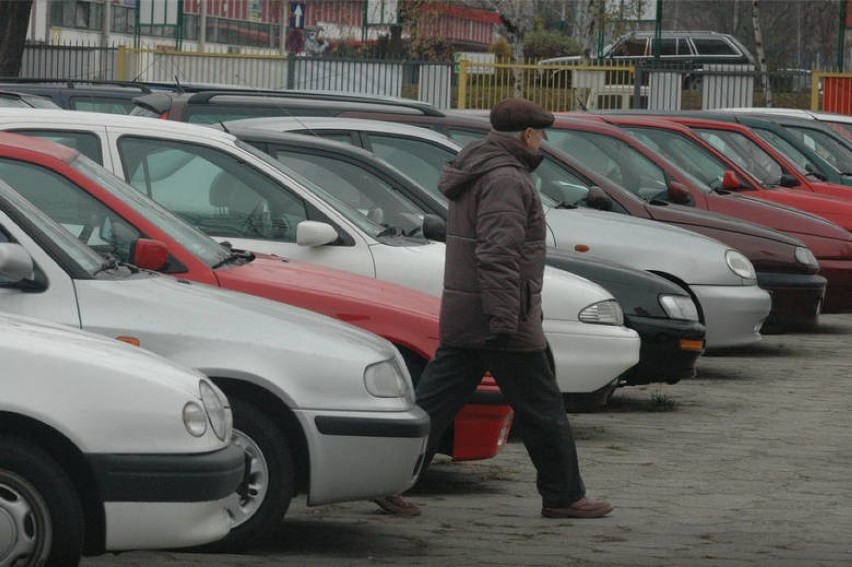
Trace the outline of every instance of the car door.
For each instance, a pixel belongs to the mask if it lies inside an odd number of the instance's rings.
[[[228,150],[174,137],[163,138],[110,131],[110,144],[116,162],[122,164],[120,173],[133,186],[204,232],[222,242],[228,242],[234,247],[322,264],[374,277],[377,273],[370,248],[362,235],[346,226],[329,205],[323,206],[316,196],[322,190],[313,186],[314,198],[308,198],[309,188],[273,177],[253,166],[242,156]],[[338,234],[338,239],[330,244],[315,246],[297,245],[298,226],[306,220],[331,224]],[[325,194],[319,197],[327,202],[335,200],[333,196]]]
[[[34,260],[34,280],[40,284],[38,292],[22,290],[16,283],[5,280],[0,275],[0,311],[46,319],[78,328],[82,325],[76,295],[74,281],[70,273],[64,268],[74,263],[56,247],[49,249],[47,243],[34,240],[27,231],[22,230],[19,224],[27,219],[9,218],[8,213],[9,209],[7,198],[21,199],[16,195],[5,195],[0,198],[0,242],[12,242],[22,245]],[[6,180],[13,187],[28,179],[35,181],[44,178],[45,171],[30,170],[29,174],[14,176],[8,175],[7,160],[0,158],[0,179]],[[51,222],[51,230],[59,234],[61,238],[73,239],[74,237]],[[34,210],[31,205],[25,203],[18,208]],[[42,227],[36,226],[34,232]],[[33,218],[40,217],[34,214]]]

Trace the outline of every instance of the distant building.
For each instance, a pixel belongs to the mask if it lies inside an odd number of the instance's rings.
[[[191,50],[218,51],[242,51],[254,53],[277,53],[281,51],[291,21],[290,5],[304,6],[304,14],[300,14],[299,26],[310,29],[322,29],[323,38],[330,42],[345,41],[356,43],[374,40],[389,33],[392,26],[402,25],[403,38],[409,32],[400,20],[400,6],[406,0],[303,0],[295,3],[290,0],[34,0],[28,38],[32,42],[53,44],[140,45],[145,46],[166,45]],[[495,40],[500,17],[496,12],[438,1],[421,7],[417,20],[417,32],[421,38],[440,38],[458,44],[461,49],[483,50]]]

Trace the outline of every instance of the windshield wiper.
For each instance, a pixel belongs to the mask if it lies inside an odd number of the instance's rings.
[[[570,204],[564,201],[560,201],[553,205],[553,208],[558,209],[577,209],[579,205],[575,204]]]
[[[113,256],[107,256],[101,266],[92,272],[92,276],[95,276],[105,271],[117,269],[120,265],[119,261]]]
[[[404,231],[398,227],[391,225],[382,225],[384,228],[375,235],[376,238],[380,237],[389,236],[406,236],[405,231]]]
[[[232,263],[241,263],[239,264],[250,262],[255,259],[255,255],[251,252],[243,250],[231,250],[229,247],[230,253],[224,258],[212,265],[212,269],[216,269]]]

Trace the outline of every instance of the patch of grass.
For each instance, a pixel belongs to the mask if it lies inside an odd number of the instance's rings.
[[[662,392],[656,392],[651,395],[649,407],[651,412],[671,412],[675,410],[677,406],[677,402]]]

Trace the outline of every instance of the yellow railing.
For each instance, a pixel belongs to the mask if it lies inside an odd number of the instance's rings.
[[[470,61],[462,59],[459,64],[457,107],[461,109],[487,109],[502,99],[519,96],[533,101],[552,111],[566,111],[595,108],[627,108],[634,89],[634,68],[630,66],[565,65],[540,65],[528,63]]]

